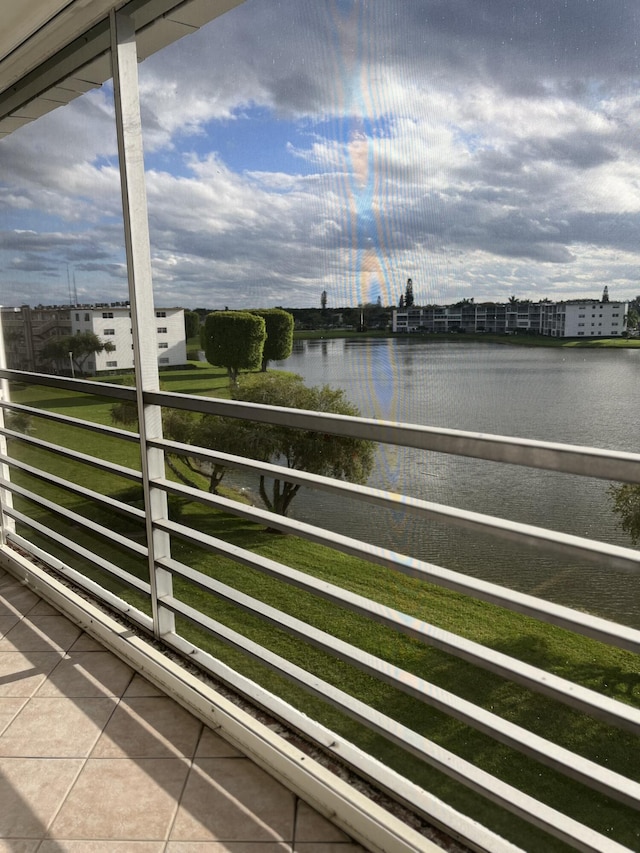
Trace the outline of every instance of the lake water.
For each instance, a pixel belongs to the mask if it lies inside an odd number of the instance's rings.
[[[467,343],[424,343],[409,339],[297,341],[291,358],[274,366],[301,374],[309,384],[328,384],[341,387],[366,417],[638,452],[638,431],[634,401],[640,369],[640,350],[593,350],[522,347]],[[465,573],[640,627],[640,576],[603,569],[594,564],[570,562],[451,527],[409,518],[304,489],[291,507],[292,516]],[[566,532],[629,546],[631,540],[617,528],[604,481],[421,451],[380,447],[371,483],[432,501],[558,529]]]

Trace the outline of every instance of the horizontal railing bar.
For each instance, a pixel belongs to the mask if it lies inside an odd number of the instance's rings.
[[[118,512],[144,522],[146,518],[145,511],[111,497],[97,492],[32,466],[24,462],[0,453],[0,462],[3,462],[32,476],[53,484],[61,488]]]
[[[523,523],[431,502],[381,490],[316,475],[299,476],[300,472],[293,472],[280,466],[260,462],[256,460],[251,463],[244,462],[242,468],[271,474],[281,479],[310,486],[396,511],[400,509],[427,519],[443,522],[456,527],[486,533],[500,539],[576,559],[582,559],[602,565],[603,559],[610,569],[640,574],[640,551]],[[149,445],[174,451],[176,443],[154,440]],[[215,454],[216,461],[222,461],[225,454]],[[182,445],[182,451],[189,445]]]
[[[56,422],[65,424],[112,437],[132,442],[139,442],[139,435],[138,433],[78,418],[74,418],[69,416],[36,407],[13,403],[0,400],[0,406],[8,411],[17,411]]]
[[[32,385],[59,388],[66,390],[89,394],[102,397],[131,401],[136,401],[136,391],[134,387],[74,378],[4,368],[0,370],[0,378]]]
[[[344,436],[365,438],[377,442],[481,459],[623,482],[640,483],[640,454],[635,453],[494,435],[358,417],[324,413],[168,392],[145,392],[145,402],[179,409],[242,419]]]
[[[502,586],[478,579],[354,539],[234,501],[190,488],[185,485],[166,480],[154,480],[153,484],[169,492],[257,522],[369,561],[401,573],[508,609],[635,653],[640,653],[640,631],[556,604]]]
[[[159,391],[144,393],[145,402],[195,412],[213,414],[352,437],[357,436],[379,442],[481,459],[623,482],[640,483],[640,454],[627,452],[456,430],[411,424],[277,407],[224,399]],[[88,393],[103,397],[132,401],[136,400],[134,387],[4,369],[0,369],[0,378]]]
[[[59,445],[54,444],[16,431],[6,429],[1,431],[5,436],[18,439],[30,445],[52,452],[57,455],[87,464],[104,471],[141,483],[142,477],[140,472],[130,468]]]
[[[640,734],[640,710],[539,668],[452,633],[412,616],[290,567],[240,548],[224,543],[215,547],[217,553],[294,587],[304,590],[346,609],[367,617],[396,631],[457,657],[606,722],[623,728],[635,734]],[[175,565],[160,557],[158,564],[169,571],[176,572]],[[199,582],[190,575],[191,582]]]
[[[110,607],[138,624],[149,633],[153,633],[153,625],[151,617],[80,572],[74,569],[48,552],[44,551],[29,540],[10,530],[7,534],[7,541],[41,562],[53,571],[68,579],[73,584],[87,591],[98,601],[103,601]],[[135,586],[127,579],[119,578],[125,581],[127,585],[140,591],[145,592],[144,588]]]
[[[4,514],[33,529],[42,535],[56,542],[77,555],[87,560],[89,564],[93,565],[127,585],[149,596],[150,592],[150,584],[140,579],[73,541],[28,516],[11,507],[4,507]]]
[[[0,486],[15,495],[19,495],[52,512],[72,522],[96,535],[100,535],[112,543],[115,543],[133,552],[138,556],[147,557],[148,553],[147,547],[140,544],[129,538],[118,533],[71,510],[41,496],[0,476]]]
[[[174,598],[163,597],[162,606],[187,619],[213,636],[279,674],[376,732],[410,752],[452,778],[528,822],[548,832],[583,853],[629,853],[628,849],[526,794],[420,735],[306,671]]]
[[[640,807],[640,785],[615,772],[603,767],[494,714],[416,675],[379,658],[261,601],[173,560],[163,560],[163,566],[183,578],[214,594],[217,599],[221,599],[338,659],[359,669],[367,674],[506,745],[604,794],[632,807]]]

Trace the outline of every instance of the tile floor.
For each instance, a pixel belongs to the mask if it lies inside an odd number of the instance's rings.
[[[364,853],[362,848],[201,723],[0,568],[0,853],[197,853],[287,853]]]

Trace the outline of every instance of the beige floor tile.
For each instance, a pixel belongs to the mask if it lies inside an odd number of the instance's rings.
[[[42,696],[90,697],[122,696],[133,675],[133,670],[125,663],[109,652],[70,651],[50,675],[47,680],[39,689],[37,695]]]
[[[196,758],[212,758],[243,757],[243,754],[223,738],[204,725],[201,737],[196,750]]]
[[[4,651],[0,653],[0,696],[9,697],[30,697],[38,688],[62,658],[61,653],[55,651],[47,652],[37,652],[26,654],[17,651],[11,652]]]
[[[40,838],[44,836],[46,829],[65,798],[83,763],[82,759],[62,759],[58,760],[17,758],[0,758],[0,838]]]
[[[87,652],[92,651],[103,652],[105,651],[105,647],[87,633],[83,632],[73,644],[70,648],[70,651],[77,652]]]
[[[75,840],[85,839],[122,840],[162,840],[166,838],[176,810],[176,803],[182,791],[189,768],[188,762],[180,759],[140,759],[133,761],[118,759],[88,759],[74,786],[52,825],[48,837]]]
[[[349,837],[315,810],[303,801],[298,799],[296,808],[295,839],[296,844],[300,842],[350,842]]]
[[[170,841],[165,848],[165,853],[291,853],[291,844],[284,842],[224,842],[208,841],[200,842],[178,841]]]
[[[0,589],[0,616],[15,615],[21,616],[25,615],[41,600],[37,595],[27,588],[15,582],[5,584]]]
[[[28,615],[30,621],[35,622],[47,616],[61,616],[60,612],[47,602],[41,599],[40,599],[34,607],[30,610]]]
[[[29,700],[5,731],[0,739],[0,756],[65,758],[88,757],[116,705],[114,699],[77,698],[73,700],[57,698],[35,698]]]
[[[80,629],[63,616],[46,615],[41,617],[36,624],[26,618],[12,628],[0,642],[0,652],[18,648],[23,652],[50,650],[67,650],[80,635]]]
[[[57,839],[44,841],[38,849],[38,853],[164,853],[165,845],[164,841],[138,841],[90,840],[86,839],[78,840],[67,840]]]
[[[200,722],[175,702],[167,697],[141,697],[123,699],[105,728],[92,753],[92,758],[142,757],[147,758],[193,757],[202,727]]]
[[[290,792],[247,759],[198,759],[192,768],[169,840],[200,841],[214,840],[235,841],[291,841],[293,837],[294,797]]]
[[[36,853],[40,841],[31,839],[17,839],[13,838],[9,840],[0,839],[0,853]]]
[[[13,720],[28,700],[23,697],[9,698],[3,696],[0,700],[0,735]]]
[[[163,692],[141,675],[135,674],[124,695],[124,698],[137,697],[141,697],[164,696]]]
[[[8,633],[8,631],[12,628],[19,622],[21,617],[16,614],[12,615],[0,615],[0,640]]]

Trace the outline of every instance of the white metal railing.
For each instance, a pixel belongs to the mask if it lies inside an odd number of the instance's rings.
[[[434,709],[630,809],[640,807],[640,783],[584,757],[361,648],[188,565],[168,550],[150,556],[149,537],[163,537],[167,543],[190,542],[208,553],[228,559],[388,629],[446,653],[636,736],[640,735],[640,709],[424,621],[399,610],[170,519],[167,510],[150,518],[148,510],[42,469],[30,461],[30,455],[45,452],[131,483],[148,497],[156,489],[167,499],[172,495],[294,535],[418,579],[514,611],[628,651],[640,652],[640,631],[558,605],[364,542],[172,481],[161,473],[135,469],[79,450],[73,443],[54,443],[4,427],[0,431],[10,447],[0,455],[3,471],[0,488],[12,498],[2,507],[6,548],[19,547],[125,615],[141,628],[263,706],[325,747],[328,743],[359,772],[371,777],[371,757],[299,710],[224,663],[180,630],[183,622],[268,668],[412,756],[576,849],[588,851],[621,850],[625,848],[420,735],[397,719],[369,706],[327,680],[216,619],[216,608],[223,602],[398,691],[423,707]],[[155,391],[143,394],[145,405],[219,414],[426,449],[467,455],[612,479],[625,471],[625,480],[640,481],[640,455],[388,423]],[[590,558],[609,570],[640,571],[639,552],[581,538],[297,471],[287,470],[287,480],[372,504],[476,530],[546,551]],[[0,369],[0,379],[96,395],[106,400],[134,400],[136,389]],[[71,427],[127,443],[144,441],[139,434],[15,403],[5,397],[0,406],[64,428]],[[231,467],[282,475],[282,467],[158,438],[145,442],[157,452],[187,455]],[[99,519],[68,508],[63,499],[44,498],[31,483],[43,480],[85,505],[99,508]],[[102,539],[150,567],[149,578],[130,572],[99,551]],[[203,591],[212,607],[206,612],[187,603],[174,591],[176,581]],[[400,798],[425,819],[438,820],[417,786]],[[146,530],[145,542],[114,530],[108,521],[116,514]],[[376,782],[388,793],[400,788],[396,772],[375,760]],[[76,556],[86,571],[60,556],[61,549]],[[468,823],[466,842],[483,850]],[[60,531],[69,523],[82,533],[82,538]],[[98,578],[109,578],[119,589],[114,590]],[[93,547],[83,539],[96,537]]]

